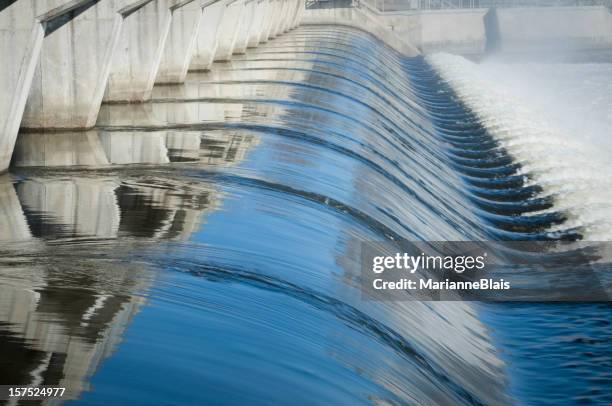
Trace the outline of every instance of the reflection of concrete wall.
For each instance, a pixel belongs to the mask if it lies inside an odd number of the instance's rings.
[[[100,132],[99,136],[103,148],[110,164],[117,164],[143,163],[152,164],[163,164],[169,162],[167,149],[165,143],[165,133],[150,133],[137,132],[127,133],[122,133]]]
[[[40,213],[51,218],[46,222],[42,220],[39,224],[43,227],[47,224],[52,224],[60,228],[57,233],[68,235],[91,236],[109,238],[116,237],[120,220],[120,214],[114,191],[117,186],[116,180],[110,179],[106,180],[97,178],[80,178],[69,180],[62,179],[54,180],[41,178],[40,180],[28,180],[19,184],[16,189],[24,209],[30,212]]]
[[[7,226],[0,235],[0,240],[11,241],[33,237],[52,238],[72,238],[76,237],[113,238],[132,236],[159,239],[187,239],[200,227],[203,214],[218,209],[222,198],[217,190],[201,184],[193,185],[178,179],[161,177],[159,186],[144,186],[137,181],[124,180],[118,175],[89,177],[83,176],[67,178],[51,172],[47,175],[41,175],[21,181],[16,185],[17,195],[10,182],[0,183],[0,217]],[[122,132],[100,131],[97,135],[93,131],[83,134],[76,133],[56,134],[52,137],[31,137],[30,143],[39,142],[33,149],[44,151],[65,135],[65,143],[78,143],[77,134],[82,136],[90,154],[97,156],[104,155],[109,163],[149,163],[188,162],[227,166],[242,161],[258,140],[251,134],[225,130],[214,131],[204,135],[201,131],[161,131],[153,132]],[[29,155],[30,163],[35,163],[33,155]],[[92,137],[99,137],[98,142],[92,142]]]
[[[164,133],[143,133],[137,132],[121,134],[123,133],[100,132],[100,140],[110,164],[130,164],[135,162],[149,164],[164,164],[170,162],[168,159],[168,151],[166,148],[166,138]]]
[[[0,268],[0,324],[0,348],[10,347],[12,351],[3,353],[4,363],[13,366],[11,373],[12,382],[3,383],[30,385],[54,385],[66,387],[66,398],[75,398],[87,389],[87,381],[99,366],[103,359],[110,355],[121,338],[125,328],[144,301],[141,297],[95,293],[106,290],[110,286],[121,286],[133,284],[129,279],[144,281],[144,279],[135,279],[133,273],[142,272],[136,269],[121,273],[114,271],[99,269],[92,273],[104,279],[104,284],[92,277],[86,281],[80,276],[80,287],[69,287],[75,283],[69,279],[74,276],[70,266],[64,265],[60,276],[50,269],[41,268],[21,267],[18,278],[8,274],[8,269]],[[8,332],[11,336],[10,343],[4,340]],[[13,356],[20,361],[11,363]],[[58,285],[58,279],[67,281]],[[145,285],[137,289],[146,289]]]
[[[6,176],[0,176],[0,241],[17,241],[29,239],[31,235],[18,198],[10,178]]]
[[[27,133],[21,134],[15,147],[14,160],[13,164],[18,167],[37,166],[44,166],[48,167],[81,165],[88,166],[100,166],[110,164],[103,150],[96,130],[81,132],[45,133]]]
[[[117,238],[124,236],[132,236],[159,239],[171,239],[186,240],[199,228],[204,213],[216,210],[220,204],[220,197],[217,191],[200,186],[192,190],[185,184],[168,179],[164,179],[165,187],[155,187],[143,186],[137,183],[123,182],[118,178],[75,178],[70,180],[39,177],[21,182],[17,187],[17,194],[28,219],[30,229],[34,236],[47,237],[71,237]]]

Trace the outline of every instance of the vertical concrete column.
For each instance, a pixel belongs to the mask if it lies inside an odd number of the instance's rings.
[[[285,18],[282,23],[281,30],[281,32],[287,32],[292,28],[291,26],[294,18],[297,11],[297,1],[295,0],[288,0],[288,7],[287,14]]]
[[[293,23],[292,28],[296,28],[300,25],[303,14],[305,10],[306,5],[305,4],[305,0],[298,0],[298,7],[294,19]]]
[[[89,0],[84,2],[69,2],[70,11],[52,20],[47,20],[46,25],[45,37],[21,124],[25,128],[91,128],[95,123],[105,90],[110,70],[112,57],[119,39],[123,20],[122,9],[138,1],[118,0],[99,1]],[[55,0],[37,0],[36,3],[57,4]]]
[[[203,8],[203,18],[200,27],[192,60],[191,59],[190,70],[209,70],[211,66],[219,44],[219,31],[226,7],[226,1],[218,1],[208,5]]]
[[[201,0],[183,0],[172,6],[172,19],[170,28],[162,56],[155,83],[181,83],[185,80],[196,45],[196,41],[198,36],[203,15],[201,4]]]
[[[0,98],[0,173],[7,170],[10,162],[29,91],[37,64],[45,33],[44,22],[36,19],[32,3],[18,1],[10,4],[0,4],[0,62],[0,88],[3,92]]]
[[[132,10],[125,20],[123,25],[119,44],[113,57],[112,65],[105,95],[103,101],[118,101],[141,102],[150,99],[172,20],[171,0],[149,0],[141,4],[138,9]]]
[[[245,7],[243,11],[242,16],[241,30],[239,30],[236,40],[236,43],[232,54],[244,54],[246,50],[250,36],[250,33],[253,28],[255,21],[255,11],[257,3],[255,0],[251,0],[245,3]]]
[[[280,11],[279,6],[281,0],[269,0],[264,23],[264,26],[262,30],[262,34],[260,38],[260,42],[267,42],[271,37],[272,30],[275,25],[276,18],[277,18]]]
[[[275,38],[283,32],[281,30],[283,22],[287,15],[288,7],[288,0],[280,0],[279,5],[279,12],[276,18],[270,34],[270,38]]]
[[[252,48],[257,47],[260,41],[264,27],[265,19],[268,7],[269,1],[267,0],[262,0],[258,2],[255,8],[254,24],[250,31],[249,36],[247,43],[247,47]]]
[[[229,60],[234,51],[236,41],[238,34],[242,28],[242,16],[245,5],[242,1],[235,1],[227,6],[222,19],[221,24],[218,30],[218,46],[214,58],[215,61],[225,61]]]
[[[301,15],[305,9],[305,0],[297,0],[297,3],[296,12],[294,16],[293,20],[291,23],[291,28],[294,29],[298,27],[299,25],[299,20]]]

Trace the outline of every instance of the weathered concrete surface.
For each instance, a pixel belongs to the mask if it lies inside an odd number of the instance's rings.
[[[369,33],[385,43],[392,48],[401,54],[410,57],[419,55],[420,51],[404,38],[400,37],[394,32],[370,15],[360,9],[350,8],[343,9],[309,9],[304,12],[301,24],[306,25],[332,24],[349,26]]]
[[[0,55],[5,62],[0,67],[0,81],[6,97],[0,98],[0,172],[6,170],[10,162],[19,127],[30,129],[87,129],[95,124],[102,101],[142,102],[149,99],[155,83],[179,83],[185,80],[188,69],[208,69],[213,60],[228,60],[233,53],[240,53],[295,26],[305,1],[281,0],[222,1],[184,0],[20,0],[3,8],[0,14]]]
[[[194,52],[190,66],[190,70],[209,70],[212,64],[219,42],[218,38],[220,34],[219,30],[224,13],[226,9],[226,1],[218,1],[203,8],[203,17],[197,39]]]
[[[288,32],[292,27],[292,23],[295,17],[297,10],[297,8],[299,4],[297,0],[289,0],[288,8],[286,17],[282,22],[281,28],[282,32]]]
[[[234,2],[227,6],[222,19],[221,24],[218,30],[218,46],[214,58],[215,61],[226,61],[230,59],[232,54],[233,54],[238,34],[242,28],[242,24],[245,7],[244,3],[238,2]]]
[[[173,0],[152,0],[128,16],[124,21],[118,46],[113,56],[111,71],[108,81],[104,101],[118,101],[141,102],[149,100],[161,60],[172,19],[172,13],[170,8],[173,4]]]
[[[534,49],[558,50],[565,51],[612,47],[612,14],[607,8],[600,6],[592,7],[553,7],[531,8],[497,9],[494,14],[496,21],[488,34],[490,42],[495,42],[494,47],[504,51],[522,51]]]
[[[252,48],[257,47],[259,43],[262,36],[263,31],[265,27],[265,20],[267,13],[269,5],[269,0],[261,0],[257,1],[255,9],[254,21],[249,33],[249,37],[247,43],[247,47]]]
[[[301,20],[306,9],[306,0],[298,0],[300,4],[300,5],[298,8],[298,12],[296,18],[295,25],[296,29],[301,23]]]
[[[292,23],[292,28],[297,28],[300,24],[303,14],[306,8],[305,7],[305,0],[298,0],[298,5],[296,14]]]
[[[269,38],[275,38],[282,33],[281,28],[284,20],[287,16],[289,0],[280,0],[278,4],[279,11],[276,17],[275,17]]]
[[[123,7],[136,1],[119,0],[96,3],[79,14],[77,9],[67,15],[72,20],[53,31],[47,30],[29,94],[21,125],[26,128],[87,128],[94,125],[103,96],[110,71],[112,56],[119,39],[123,17],[119,12]],[[59,4],[53,0],[37,0],[37,4]]]
[[[172,21],[162,56],[155,83],[184,83],[195,48],[203,15],[201,0],[184,0],[179,2],[172,7]]]
[[[235,45],[233,50],[233,54],[244,54],[247,48],[251,30],[253,30],[255,21],[256,14],[255,10],[258,3],[254,0],[251,0],[245,3],[244,10],[242,16],[242,21],[241,26],[242,28],[238,31],[236,40]]]
[[[0,75],[0,87],[3,93],[0,99],[0,173],[7,170],[9,165],[35,69],[37,64],[44,37],[44,24],[33,16],[50,11],[51,4],[38,10],[32,9],[33,3],[15,2],[0,12]]]
[[[485,9],[445,10],[380,12],[364,3],[361,8],[399,36],[409,41],[424,54],[442,51],[463,54],[481,54],[488,50],[519,52],[534,50],[560,50],[565,51],[612,47],[612,15],[608,9],[600,6],[584,7],[540,7]]]
[[[268,7],[266,11],[266,15],[264,25],[262,29],[262,33],[259,40],[263,43],[267,42],[271,37],[272,31],[274,27],[281,10],[279,6],[282,0],[269,0]]]
[[[423,53],[428,53],[442,51],[463,54],[476,54],[484,52],[486,44],[486,37],[484,19],[487,9],[467,9],[463,10],[432,10],[415,13],[399,12],[378,13],[379,20],[386,25],[399,36],[407,39]]]

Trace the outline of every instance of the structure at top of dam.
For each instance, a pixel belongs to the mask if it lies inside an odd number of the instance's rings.
[[[352,26],[368,32],[406,56],[442,51],[476,55],[498,50],[506,51],[544,48],[583,49],[612,47],[612,17],[609,0],[561,1],[540,1],[535,4],[543,7],[522,7],[527,3],[515,0],[365,0],[341,3],[323,1],[287,0],[10,0],[0,2],[0,87],[3,93],[0,99],[0,172],[8,169],[19,132],[31,132],[90,129],[95,126],[102,103],[140,103],[149,101],[154,84],[174,84],[183,83],[189,70],[208,70],[213,62],[227,60],[302,24],[336,24]]]

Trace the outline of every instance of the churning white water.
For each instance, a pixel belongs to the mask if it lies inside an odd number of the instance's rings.
[[[567,212],[568,220],[561,228],[576,228],[589,240],[612,240],[612,63],[513,63],[489,61],[478,64],[456,55],[437,54],[426,57],[428,61],[450,85],[461,99],[477,116],[485,127],[522,166],[523,173],[545,190],[544,194],[554,197],[555,207],[550,210]]]

